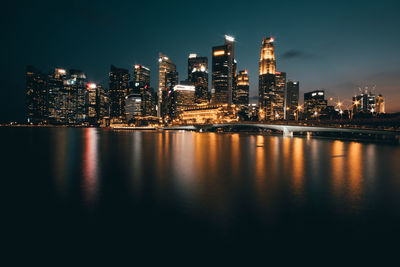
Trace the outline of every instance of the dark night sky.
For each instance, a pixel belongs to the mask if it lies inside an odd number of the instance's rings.
[[[134,63],[140,63],[152,68],[152,86],[157,88],[157,56],[159,51],[165,53],[176,63],[181,81],[187,76],[187,55],[194,52],[209,57],[211,69],[211,47],[223,43],[223,34],[232,34],[236,39],[235,56],[238,62],[238,69],[249,69],[251,83],[251,95],[256,95],[258,80],[258,63],[262,37],[272,35],[276,39],[277,69],[288,73],[288,79],[301,81],[301,93],[323,87],[333,99],[350,99],[359,86],[376,86],[376,93],[382,93],[386,98],[386,107],[389,112],[400,111],[400,3],[396,1],[262,1],[207,1],[108,1],[6,1],[2,7],[1,21],[2,37],[0,84],[0,121],[24,120],[25,66],[31,63],[46,73],[55,67],[75,68],[85,70],[90,79],[106,86],[110,64],[129,69]]]

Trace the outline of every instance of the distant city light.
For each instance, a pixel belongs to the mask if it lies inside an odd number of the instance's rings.
[[[234,42],[235,40],[235,38],[231,36],[227,35],[225,35],[225,39],[230,42]]]
[[[178,85],[174,86],[174,91],[195,91],[195,86],[187,85]]]
[[[225,53],[225,51],[221,50],[219,51],[215,51],[213,55],[216,56],[224,55]]]
[[[90,89],[94,89],[97,88],[97,85],[94,83],[90,83],[86,86]]]

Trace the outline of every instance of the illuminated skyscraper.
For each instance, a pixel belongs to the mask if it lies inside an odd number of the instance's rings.
[[[100,101],[101,99],[101,90],[102,90],[101,86],[94,83],[88,83],[87,86],[87,120],[89,124],[90,125],[97,126],[99,123],[101,109],[100,111],[101,105]]]
[[[286,73],[284,72],[275,72],[275,87],[274,96],[273,107],[274,115],[275,119],[284,119],[285,117],[285,108],[284,110],[285,102],[286,82]]]
[[[47,98],[46,77],[41,72],[37,70],[32,66],[28,66],[26,72],[26,96],[27,118],[27,122],[34,124],[41,124],[46,122],[47,110]]]
[[[167,82],[171,83],[169,85],[171,91],[171,86],[175,79],[174,77],[176,76],[176,82],[172,87],[172,89],[175,84],[177,84],[178,78],[177,79],[176,65],[165,55],[161,53],[159,53],[159,76],[158,83],[159,81],[158,94],[158,117],[162,117],[167,105],[164,105],[163,103],[168,95],[168,93],[164,91],[168,90],[166,83]]]
[[[263,38],[261,49],[261,54],[259,66],[259,75],[271,74],[275,74],[276,70],[275,50],[274,45],[274,38],[272,37],[266,37],[268,38]]]
[[[239,75],[237,77],[236,87],[234,88],[233,95],[233,103],[236,105],[248,105],[249,103],[249,78],[247,70],[243,70],[245,71],[239,71]]]
[[[170,114],[168,115],[172,118],[177,118],[182,110],[185,108],[193,107],[193,106],[195,102],[195,88],[194,86],[186,85],[178,85],[174,86],[173,91],[171,94],[171,105],[169,109]]]
[[[134,90],[130,94],[141,94],[141,116],[155,116],[154,112],[155,108],[155,101],[154,96],[153,89],[150,88],[150,69],[142,65],[134,65],[134,77],[133,75]]]
[[[141,94],[130,94],[132,95],[128,95],[125,100],[126,120],[129,121],[133,119],[138,116],[141,116],[142,114],[142,106],[141,101],[142,103],[142,98]]]
[[[287,82],[286,93],[285,101],[286,113],[286,119],[294,119],[296,118],[297,110],[299,102],[299,82],[297,81],[289,81]]]
[[[234,38],[226,35],[225,38],[225,44],[221,46],[217,46],[212,48],[212,88],[215,93],[213,97],[212,102],[216,104],[232,104],[232,93],[234,85],[235,70],[234,49]]]
[[[87,121],[88,117],[87,116],[87,96],[88,92],[87,84],[88,84],[86,75],[83,71],[72,69],[69,71],[70,76],[67,82],[69,90],[68,91],[68,119],[69,123],[77,124],[81,124]]]
[[[48,119],[49,123],[54,124],[63,124],[67,123],[67,119],[68,99],[68,91],[64,86],[67,81],[67,71],[64,69],[56,68],[53,73],[50,73],[48,77],[48,110],[47,108],[48,114]]]
[[[140,88],[139,92],[140,91],[143,90],[146,86],[149,87],[150,87],[150,69],[142,65],[134,65],[134,69],[133,71],[134,75],[133,80],[135,84],[135,86]]]
[[[276,71],[276,62],[275,57],[274,38],[269,36],[268,38],[263,38],[261,49],[259,67],[259,105],[262,111],[261,116],[262,119],[273,120],[283,118],[284,102],[284,91],[282,92],[282,88],[286,87],[281,85],[284,77],[281,72],[278,75],[278,80],[279,84],[277,88]]]
[[[123,120],[125,119],[125,97],[128,95],[130,75],[128,70],[115,67],[115,66],[111,65],[109,76],[109,86],[110,108],[110,115],[112,119],[116,119]]]
[[[161,115],[162,118],[165,118],[171,114],[171,110],[170,110],[172,103],[173,99],[172,98],[174,90],[174,88],[178,83],[178,73],[175,71],[170,71],[165,73],[165,88],[162,93]]]
[[[208,61],[207,57],[199,57],[195,54],[190,54],[188,60],[188,80],[195,88],[195,101],[198,103],[206,103],[208,100]]]

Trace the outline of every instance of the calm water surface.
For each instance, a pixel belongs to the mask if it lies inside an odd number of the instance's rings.
[[[398,243],[400,222],[400,146],[320,139],[292,138],[246,134],[229,134],[182,132],[113,131],[96,129],[48,128],[0,128],[3,174],[1,180],[6,206],[4,213],[9,247],[30,250],[38,246],[54,251],[78,247],[83,250],[103,246],[122,246],[128,250],[138,247],[149,249],[179,247],[213,248],[256,247],[262,251],[269,247],[279,247],[303,249],[308,246],[358,247],[366,244],[384,246]]]

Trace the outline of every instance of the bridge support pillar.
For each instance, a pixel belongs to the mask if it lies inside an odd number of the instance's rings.
[[[283,127],[283,136],[286,137],[293,137],[293,132],[288,130],[287,127]]]

